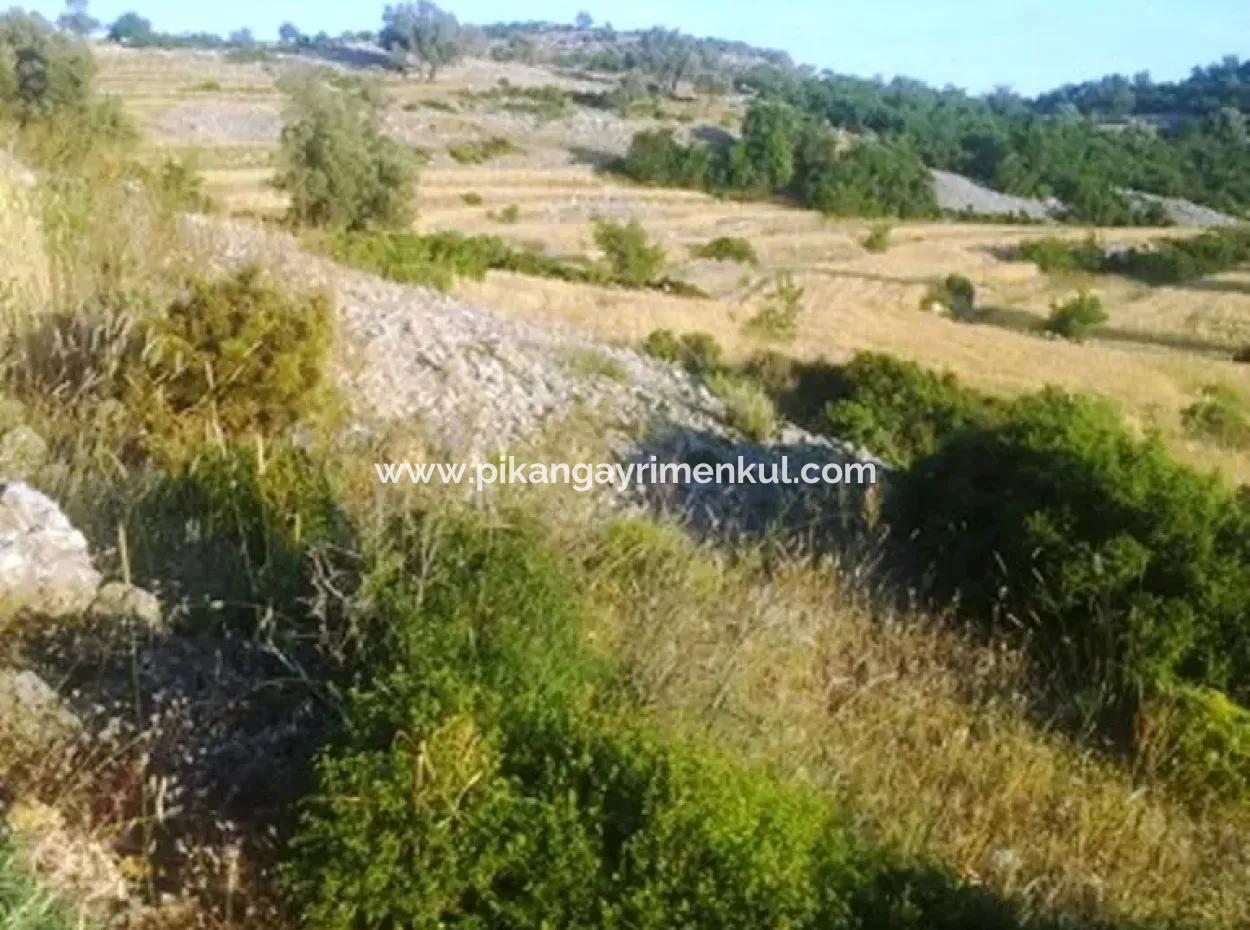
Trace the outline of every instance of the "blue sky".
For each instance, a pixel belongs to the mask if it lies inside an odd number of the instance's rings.
[[[774,0],[770,3],[749,3],[739,0],[646,0],[639,2],[596,0],[447,0],[445,6],[469,23],[533,18],[569,22],[581,8],[621,29],[661,24],[702,35],[715,35],[788,50],[796,60],[861,76],[906,74],[937,84],[952,83],[978,92],[1006,83],[1023,93],[1032,93],[1064,83],[1114,72],[1131,73],[1148,69],[1157,80],[1183,78],[1192,66],[1236,53],[1250,58],[1250,3],[1245,0]],[[279,24],[288,18],[306,31],[377,28],[383,1],[300,0],[92,0],[91,11],[106,22],[128,9],[136,9],[162,30],[226,32],[247,25],[259,36],[273,36]],[[55,16],[63,0],[26,0],[25,7]]]

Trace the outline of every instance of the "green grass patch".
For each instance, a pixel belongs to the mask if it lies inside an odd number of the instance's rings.
[[[458,163],[468,165],[478,165],[508,155],[519,153],[521,149],[505,137],[495,136],[488,139],[455,144],[448,147],[448,154]]]

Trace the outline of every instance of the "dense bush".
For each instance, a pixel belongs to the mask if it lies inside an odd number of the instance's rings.
[[[375,231],[371,232],[340,232],[322,242],[323,247],[339,261],[369,270],[393,280],[448,289],[459,279],[480,280],[492,269],[571,281],[607,283],[611,276],[592,265],[547,256],[539,252],[515,247],[501,238],[490,236],[468,236],[453,232],[441,232],[423,236],[414,233]]]
[[[654,330],[644,341],[642,347],[647,354],[660,360],[681,366],[691,373],[701,377],[724,370],[723,349],[712,335],[701,333],[686,333],[677,337],[671,330]]]
[[[1202,398],[1182,411],[1182,421],[1187,430],[1192,434],[1231,448],[1240,448],[1250,443],[1250,417],[1240,396],[1230,388],[1220,385],[1209,385],[1203,389]]]
[[[331,400],[327,364],[332,334],[332,308],[325,296],[290,297],[263,279],[258,268],[249,268],[223,279],[193,281],[186,296],[177,300],[148,328],[142,357],[129,367],[128,403],[143,414],[150,430],[166,436],[177,433],[179,421],[206,421],[229,436],[278,435],[300,421],[315,420],[329,409]]]
[[[911,540],[909,560],[933,579],[934,593],[943,598],[959,596],[964,614],[982,619],[997,633],[1023,637],[1048,683],[1069,711],[1092,717],[1124,737],[1142,697],[1176,680],[1227,690],[1236,701],[1250,697],[1250,640],[1243,621],[1250,604],[1250,522],[1244,507],[1215,479],[1198,476],[1171,460],[1156,439],[1138,440],[1128,433],[1117,411],[1099,402],[1047,392],[1017,402],[1003,423],[973,426],[955,434],[903,477],[894,505],[895,524]]]
[[[1211,230],[1190,238],[1170,238],[1143,249],[1132,249],[1108,255],[1105,264],[1105,271],[1126,275],[1156,285],[1180,283],[1229,270],[1250,261],[1250,229],[1238,227],[1229,229]]]
[[[1020,243],[1019,250],[1021,257],[1033,262],[1044,272],[1077,271],[1096,273],[1104,271],[1106,264],[1106,254],[1096,234],[1092,234],[1079,244],[1053,236],[1048,236]]]
[[[845,396],[849,388],[845,373],[847,366],[835,365],[823,359],[801,361],[777,351],[768,350],[753,355],[738,369],[741,374],[758,384],[771,397],[781,413],[788,419],[814,432],[825,432],[830,428],[825,414],[827,406],[831,401]]]
[[[752,441],[762,442],[772,437],[778,426],[777,412],[771,398],[759,385],[747,378],[717,371],[707,376],[707,385],[710,391],[722,401],[725,411],[725,421]]]
[[[381,134],[376,110],[362,94],[334,87],[313,77],[290,86],[292,99],[281,138],[278,184],[291,195],[291,216],[298,222],[355,229],[373,225],[400,226],[412,219],[416,164],[407,149]]]
[[[664,254],[646,243],[645,233],[640,240],[630,228],[614,224],[608,240],[610,265],[572,257],[554,257],[532,248],[516,246],[500,237],[443,232],[426,235],[388,230],[344,231],[309,239],[311,243],[341,261],[404,283],[422,284],[448,290],[459,278],[481,280],[490,269],[581,283],[652,288],[681,296],[702,296],[702,292],[688,284],[650,275],[657,273],[652,256]]]
[[[847,215],[918,217],[938,215],[931,177],[912,147],[896,138],[862,143],[845,152],[835,138],[791,107],[762,98],[753,103],[744,121],[742,141],[713,147],[701,142],[683,146],[669,129],[637,133],[621,166],[622,172],[639,181],[755,196],[786,195],[824,212]]]
[[[664,266],[665,254],[661,247],[650,242],[644,229],[636,219],[624,224],[604,219],[595,222],[594,235],[595,242],[603,252],[616,282],[630,286],[646,286],[656,283]]]
[[[872,253],[883,253],[889,250],[892,236],[892,227],[887,224],[878,224],[873,227],[860,243],[864,249]]]
[[[837,153],[832,143],[815,146],[798,171],[797,182],[803,202],[823,212],[843,216],[921,218],[938,216],[939,212],[931,175],[915,151],[907,142],[896,140],[859,143],[847,152]]]
[[[692,257],[754,265],[758,263],[758,256],[752,244],[746,239],[739,237],[717,237],[704,244],[691,247]]]
[[[937,306],[957,319],[966,319],[972,316],[975,310],[975,287],[967,277],[957,274],[949,275],[939,283],[930,288],[922,299],[921,305],[923,309],[931,309]]]
[[[388,634],[394,669],[381,666],[371,684],[350,698],[343,732],[318,763],[318,792],[307,804],[281,877],[294,908],[309,925],[334,930],[405,927],[585,927],[830,930],[867,926],[996,930],[1021,926],[1008,909],[938,873],[894,867],[854,839],[827,799],[686,740],[665,740],[637,713],[623,713],[610,671],[581,644],[580,611],[568,573],[531,524],[512,515],[505,521],[415,518],[375,559],[367,584],[375,628]]]
[[[805,289],[796,284],[790,272],[781,272],[775,278],[773,288],[765,297],[764,306],[743,324],[744,332],[764,339],[784,342],[795,338]]]
[[[825,428],[835,436],[854,443],[889,461],[907,464],[932,453],[945,441],[963,430],[993,422],[999,414],[999,404],[958,384],[953,375],[929,372],[914,363],[879,354],[860,353],[839,370],[838,393],[829,398],[825,411]]]
[[[1167,238],[1146,247],[1108,251],[1093,234],[1080,244],[1050,237],[1023,243],[1020,247],[1021,256],[1036,263],[1044,271],[1075,271],[1120,274],[1156,285],[1177,284],[1229,270],[1250,260],[1250,230],[1239,227],[1211,230],[1190,238]]]
[[[1234,702],[1223,692],[1202,686],[1171,684],[1158,690],[1147,698],[1139,716],[1137,732],[1144,763],[1153,771],[1191,796],[1204,797],[1213,794],[1227,798],[1243,798],[1250,794],[1250,710]]]
[[[67,119],[71,111],[84,111],[91,98],[91,88],[96,69],[90,50],[82,41],[67,33],[58,31],[39,16],[15,10],[0,17],[0,114],[6,110],[22,120],[36,119],[60,113]]]
[[[485,140],[469,141],[448,146],[448,153],[457,163],[474,165],[482,164],[493,159],[518,152],[518,147],[505,137],[497,136]]]
[[[759,68],[739,81],[741,85],[790,103],[812,121],[857,134],[894,139],[912,148],[926,166],[969,175],[996,189],[1023,196],[1056,197],[1068,204],[1072,217],[1099,224],[1158,223],[1162,216],[1157,204],[1137,204],[1120,191],[1130,189],[1182,197],[1240,214],[1250,202],[1250,169],[1243,158],[1246,136],[1227,120],[1212,118],[1191,122],[1178,130],[1155,131],[1154,127],[1130,126],[1110,133],[1096,121],[1039,111],[1020,98],[974,97],[955,89],[937,90],[903,77],[889,82],[830,74],[813,77]]]
[[[1093,328],[1109,319],[1098,296],[1083,291],[1069,300],[1054,304],[1045,325],[1047,331],[1073,341],[1082,341]]]

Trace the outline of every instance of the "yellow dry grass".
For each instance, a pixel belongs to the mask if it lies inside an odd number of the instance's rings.
[[[917,222],[896,227],[888,252],[871,254],[859,244],[872,223],[827,220],[814,213],[774,204],[731,202],[694,192],[637,187],[600,174],[561,149],[559,120],[516,139],[525,152],[478,166],[451,166],[443,154],[421,175],[419,228],[497,234],[563,254],[593,254],[592,222],[596,217],[637,218],[669,253],[672,276],[700,285],[712,299],[680,300],[649,292],[610,289],[498,273],[458,288],[459,295],[506,315],[577,327],[608,341],[635,342],[655,328],[710,332],[737,358],[762,347],[741,332],[742,321],[755,313],[774,273],[788,270],[805,292],[797,339],[784,349],[800,357],[840,359],[860,350],[883,351],[951,372],[980,389],[1009,396],[1051,385],[1113,398],[1143,427],[1158,429],[1181,457],[1203,469],[1217,469],[1238,481],[1250,480],[1250,466],[1240,454],[1186,436],[1180,415],[1208,383],[1223,383],[1250,398],[1250,370],[1229,360],[1233,350],[1250,343],[1250,275],[1226,275],[1188,287],[1150,288],[1119,278],[1056,278],[1007,255],[1019,241],[1056,232],[1034,226]],[[260,66],[227,64],[218,58],[122,52],[104,58],[105,83],[141,113],[168,101],[170,87],[215,78],[224,92],[208,95],[218,104],[255,105],[255,94],[230,91],[270,79]],[[207,190],[231,210],[275,215],[283,209],[283,197],[269,186],[265,146],[221,141],[224,152],[205,173]],[[456,92],[488,90],[502,75],[517,85],[561,84],[575,88],[578,83],[529,66],[467,62],[431,85],[388,77],[383,83],[396,102],[434,99],[463,104]],[[1067,344],[1026,331],[1045,318],[1051,304],[1089,286],[1101,296],[1111,317],[1102,334],[1084,345]],[[439,154],[452,137],[493,132],[488,116],[470,107],[454,114],[402,111],[397,104],[387,116],[417,129],[422,145]],[[977,287],[979,307],[991,308],[985,322],[973,325],[936,317],[918,308],[930,283],[952,273],[967,275]],[[689,247],[720,235],[750,239],[762,260],[757,269],[689,259]],[[1177,230],[1103,230],[1106,242],[1135,243]],[[499,222],[498,213],[513,204],[519,210],[516,223]],[[481,205],[465,204],[464,194],[478,194]],[[1084,236],[1086,230],[1059,230],[1061,236]]]
[[[34,190],[22,183],[14,169],[0,161],[0,264],[4,269],[4,280],[0,287],[0,311],[45,306],[51,289],[50,272],[39,212],[39,205]],[[0,327],[8,321],[0,319]]]

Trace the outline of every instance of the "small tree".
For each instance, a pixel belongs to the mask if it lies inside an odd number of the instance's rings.
[[[401,69],[405,69],[408,56],[414,56],[428,68],[427,80],[433,81],[441,67],[458,60],[462,53],[461,30],[457,17],[443,10],[430,0],[420,0],[416,3],[403,3],[386,7],[383,17],[384,27],[380,36],[381,45],[392,53]]]
[[[46,115],[58,110],[80,107],[89,101],[95,68],[90,52],[81,41],[56,32],[40,17],[17,12],[0,15],[0,105],[13,106],[19,119],[27,120]]]
[[[606,256],[614,277],[619,283],[631,286],[643,286],[655,282],[664,265],[666,255],[661,247],[650,243],[644,229],[636,219],[624,224],[606,220],[598,220],[595,225],[594,239],[596,243]]]
[[[278,33],[280,42],[285,45],[298,45],[302,44],[303,36],[302,32],[292,23],[288,21],[283,23],[280,27]]]
[[[228,41],[231,45],[242,47],[249,47],[255,45],[255,39],[253,33],[249,28],[244,27],[233,31],[229,34]]]
[[[593,28],[594,20],[590,13],[583,10],[578,13],[575,20],[575,27],[580,31],[585,31]]]
[[[1071,341],[1082,341],[1091,329],[1108,320],[1099,297],[1083,290],[1075,297],[1067,301],[1054,304],[1045,326],[1046,330]]]
[[[154,37],[151,21],[134,12],[128,12],[121,15],[109,28],[107,36],[110,41],[128,45],[140,45],[150,43]]]
[[[796,284],[790,272],[780,272],[775,277],[773,290],[766,296],[766,302],[756,315],[746,321],[743,328],[747,333],[775,341],[790,341],[797,335],[798,319],[801,312],[805,289]]]
[[[279,185],[291,194],[291,217],[299,222],[355,229],[372,225],[403,225],[411,219],[416,164],[408,151],[379,132],[376,108],[361,94],[333,88],[311,79],[292,88],[292,102],[281,137]]]
[[[748,111],[743,126],[744,141],[755,176],[759,183],[772,190],[782,189],[789,185],[795,174],[795,157],[798,140],[799,118],[795,110],[787,104],[766,100],[754,103]]]
[[[658,78],[668,89],[670,93],[676,93],[680,82],[700,64],[700,49],[692,38],[678,31],[656,27],[642,34],[638,44],[643,67]]]
[[[98,29],[100,25],[99,21],[90,16],[87,11],[88,7],[88,0],[66,0],[65,11],[57,20],[58,27],[63,30],[79,36],[86,36]]]

